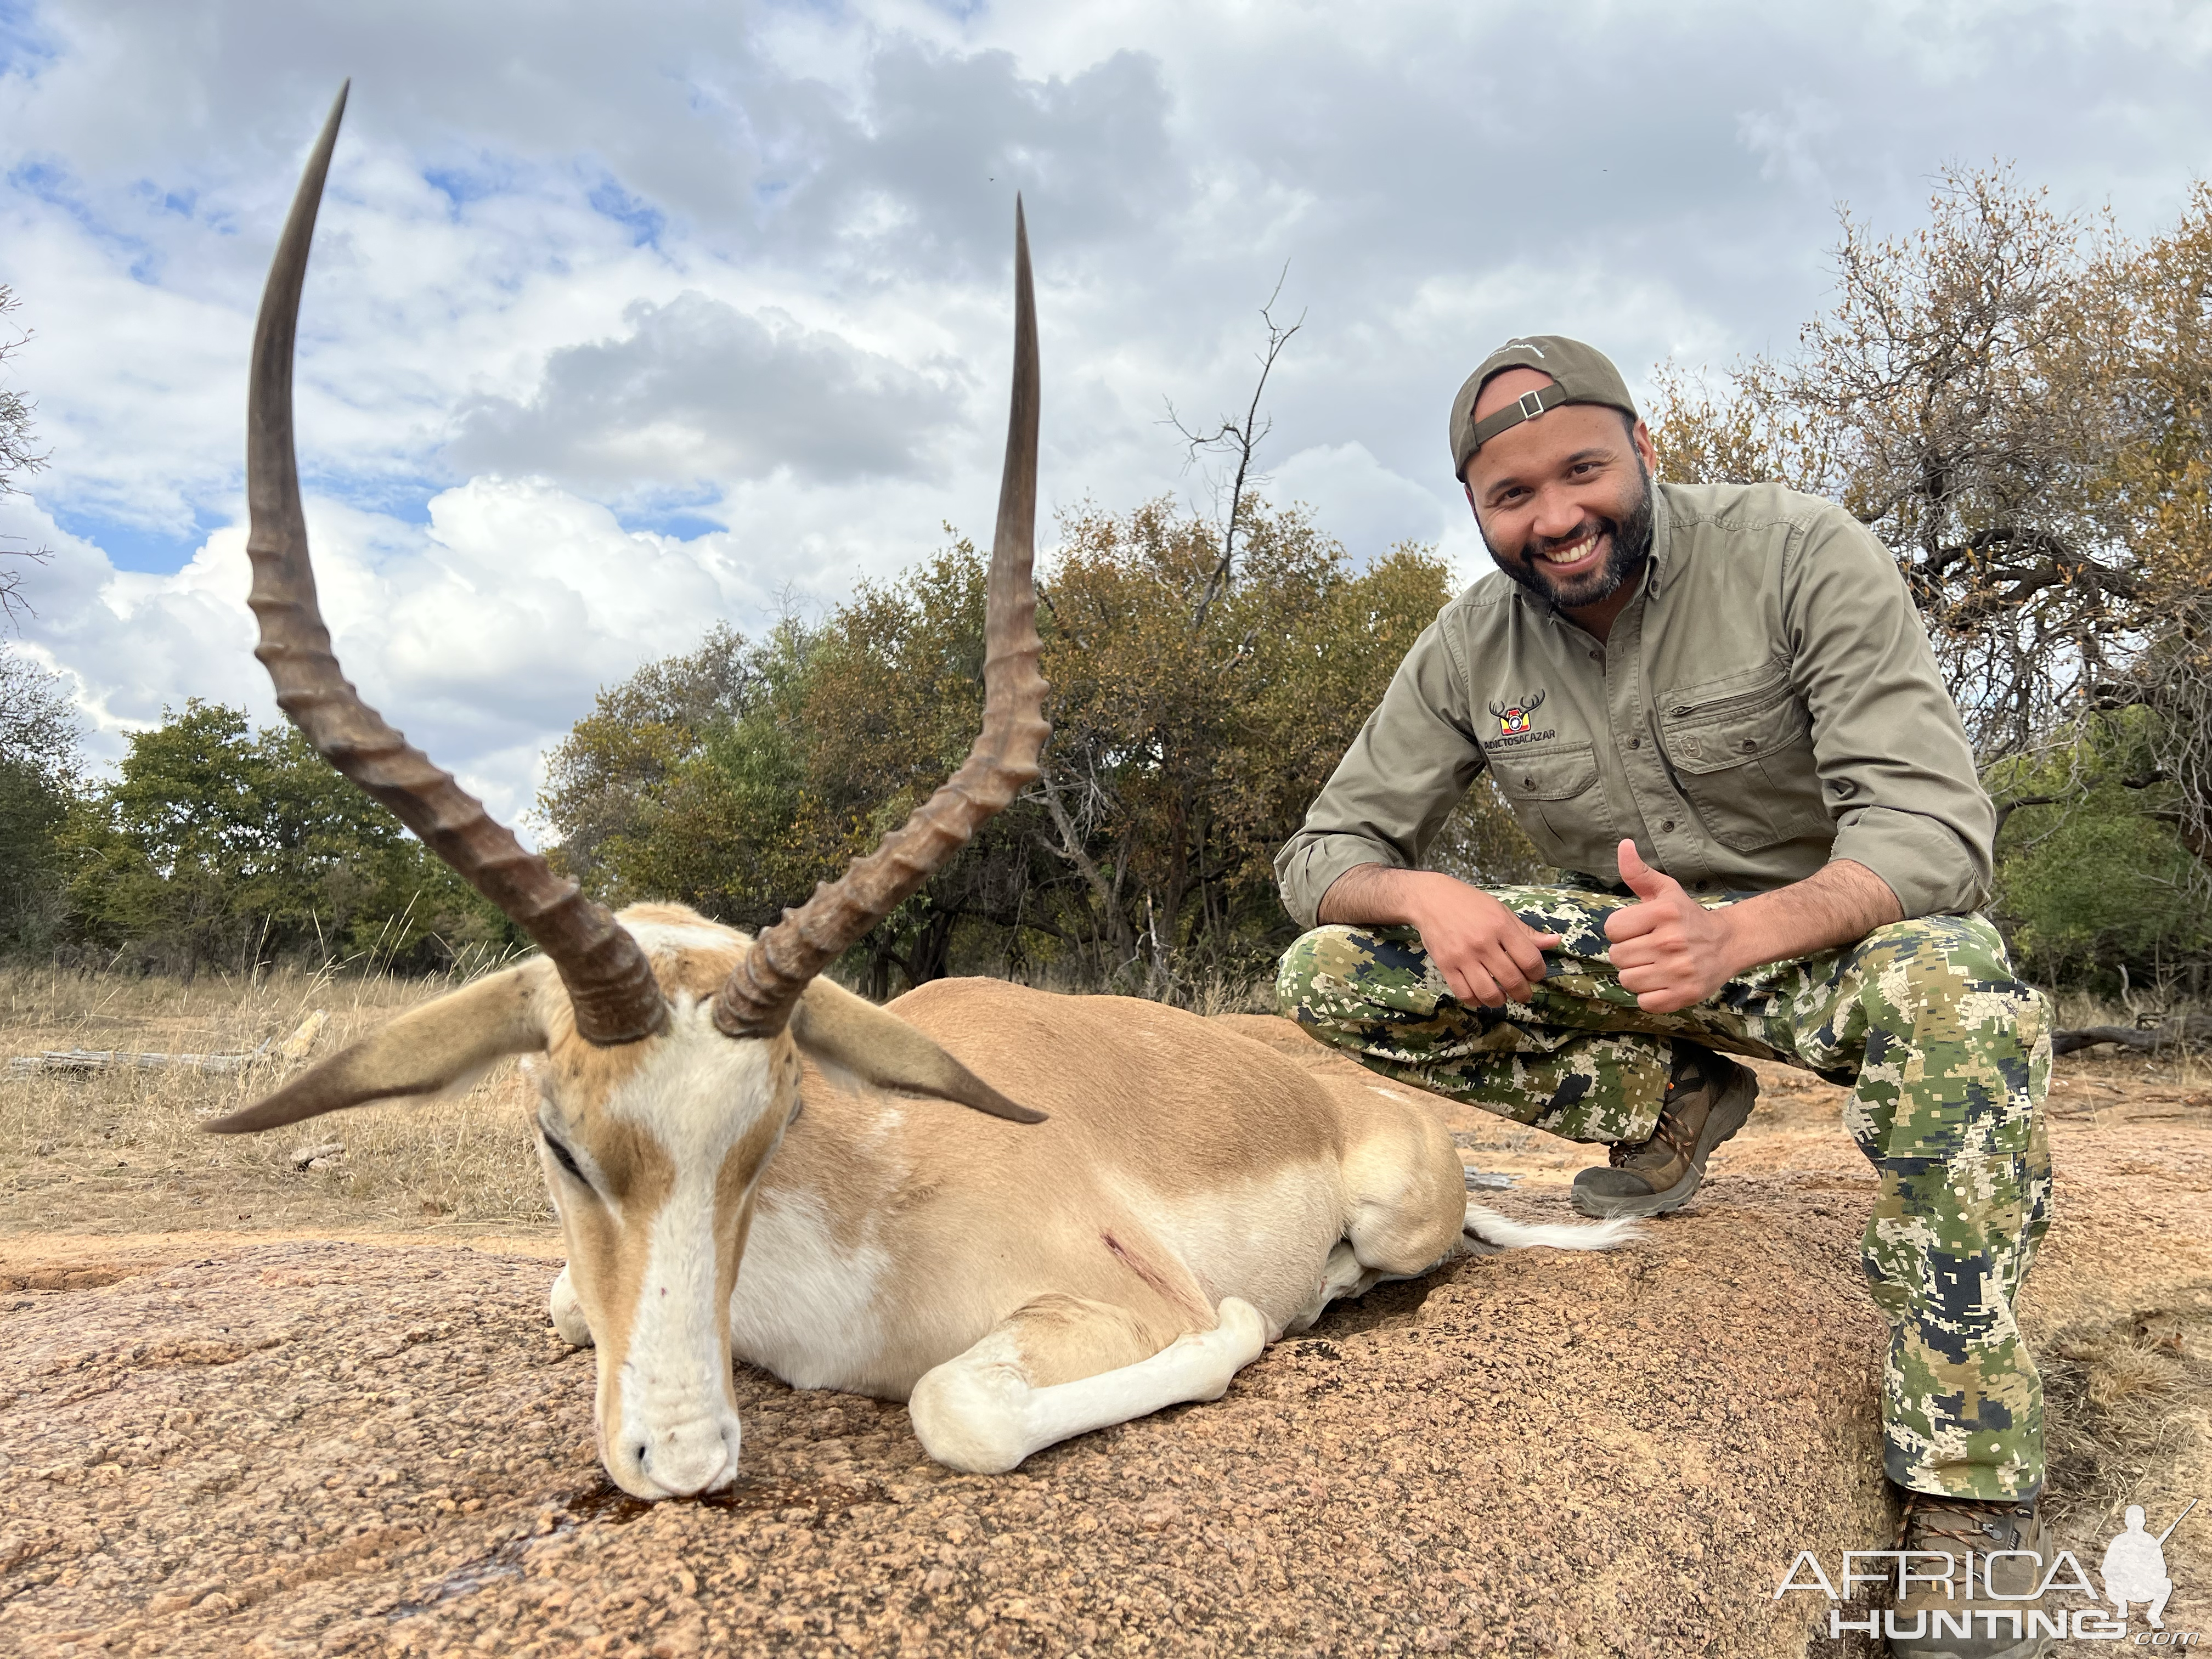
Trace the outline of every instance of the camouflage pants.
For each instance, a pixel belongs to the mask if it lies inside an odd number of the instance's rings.
[[[1882,927],[1848,949],[1754,969],[1700,1004],[1671,1014],[1646,1014],[1615,977],[1602,928],[1607,915],[1630,901],[1593,891],[1524,887],[1494,894],[1531,927],[1563,936],[1528,1003],[1483,1009],[1454,999],[1410,927],[1323,927],[1300,938],[1280,963],[1279,1006],[1313,1035],[1384,1075],[1575,1140],[1641,1142],[1653,1133],[1677,1039],[1802,1066],[1853,1090],[1845,1123],[1880,1175],[1880,1192],[1863,1239],[1863,1269],[1892,1331],[1882,1388],[1887,1474],[1906,1488],[1985,1499],[2034,1494],[2044,1474],[2040,1379],[2015,1323],[2012,1304],[2050,1219],[2052,1177],[2041,1111],[2051,1058],[2045,1000],[2014,978],[2001,937],[1982,917],[1932,916]]]

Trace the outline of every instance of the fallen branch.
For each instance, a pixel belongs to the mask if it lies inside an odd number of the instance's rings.
[[[2200,1044],[2212,1040],[2212,1015],[2190,1014],[2170,1018],[2155,1026],[2144,1028],[2104,1025],[2063,1030],[2052,1034],[2053,1054],[2063,1055],[2101,1044],[2116,1044],[2142,1053],[2152,1053],[2164,1048]]]
[[[185,1069],[219,1074],[239,1072],[253,1064],[268,1060],[295,1060],[306,1056],[328,1018],[325,1011],[318,1010],[307,1016],[281,1043],[271,1038],[249,1052],[222,1054],[100,1051],[76,1048],[13,1058],[8,1066],[11,1074],[50,1072],[82,1073],[122,1069]]]

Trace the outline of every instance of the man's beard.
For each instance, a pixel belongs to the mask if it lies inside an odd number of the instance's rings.
[[[1603,602],[1638,575],[1650,557],[1654,537],[1654,508],[1651,480],[1639,457],[1637,461],[1641,489],[1637,503],[1623,519],[1588,519],[1573,537],[1528,538],[1517,562],[1501,557],[1477,514],[1478,527],[1495,562],[1510,578],[1559,610],[1573,610]],[[1565,582],[1553,581],[1536,552],[1572,543],[1594,522],[1596,534],[1608,538],[1607,556],[1600,568]]]

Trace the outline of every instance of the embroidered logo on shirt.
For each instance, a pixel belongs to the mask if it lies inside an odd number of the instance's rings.
[[[1545,700],[1547,693],[1540,688],[1532,694],[1525,694],[1517,704],[1505,705],[1494,702],[1489,705],[1490,712],[1498,720],[1500,737],[1519,736],[1528,732],[1533,714]]]

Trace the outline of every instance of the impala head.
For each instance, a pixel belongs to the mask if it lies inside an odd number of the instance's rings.
[[[983,728],[965,764],[903,826],[756,939],[672,906],[641,905],[614,917],[556,873],[362,701],[341,673],[319,611],[297,481],[291,416],[292,343],[317,208],[346,98],[342,89],[309,161],[273,263],[257,325],[250,385],[247,480],[258,657],[273,678],[279,704],[331,764],[376,798],[533,939],[544,954],[416,1009],[250,1108],[206,1126],[216,1133],[267,1130],[372,1100],[446,1092],[507,1054],[533,1055],[539,1152],[570,1255],[567,1279],[596,1342],[600,1455],[614,1480],[641,1498],[692,1494],[729,1484],[738,1472],[738,1431],[731,1383],[728,1314],[759,1176],[799,1104],[800,1054],[871,1084],[933,1097],[1015,1122],[1038,1121],[910,1026],[817,975],[917,887],[1032,779],[1045,735],[1031,576],[1038,396],[1035,329],[1026,240],[1018,203],[1013,404],[988,591]]]

